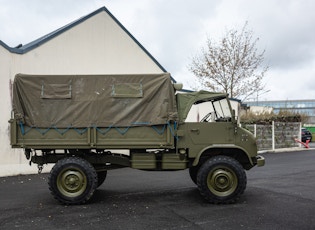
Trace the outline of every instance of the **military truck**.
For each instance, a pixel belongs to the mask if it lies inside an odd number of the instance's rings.
[[[256,140],[252,134],[239,126],[235,113],[226,94],[203,91],[195,92],[177,92],[179,84],[173,84],[169,73],[162,74],[112,75],[16,75],[13,86],[13,108],[10,122],[11,147],[24,149],[25,156],[30,162],[38,165],[40,171],[44,164],[53,164],[48,180],[49,189],[54,197],[63,204],[82,204],[88,201],[96,190],[104,181],[109,170],[125,167],[130,167],[134,169],[156,171],[189,169],[189,175],[206,201],[216,204],[234,203],[245,190],[247,182],[245,170],[249,170],[256,165],[263,166],[265,159],[257,154]]]

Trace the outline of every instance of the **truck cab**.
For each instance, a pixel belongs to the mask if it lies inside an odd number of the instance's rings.
[[[179,136],[182,135],[178,140],[178,147],[182,151],[189,150],[188,157],[194,159],[193,166],[201,164],[200,159],[208,155],[213,155],[218,154],[232,156],[238,160],[242,164],[245,169],[249,169],[258,164],[264,164],[260,157],[257,158],[257,147],[255,138],[248,130],[241,128],[235,115],[235,110],[232,110],[229,99],[226,94],[218,93],[213,93],[205,91],[184,94],[177,94],[178,107],[180,124],[178,132]]]

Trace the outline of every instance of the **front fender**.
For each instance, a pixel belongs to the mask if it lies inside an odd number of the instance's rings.
[[[222,150],[222,154],[229,155],[224,153],[226,152],[229,152],[234,149],[235,150],[239,150],[246,156],[248,160],[251,165],[254,165],[252,158],[251,158],[249,153],[243,148],[239,146],[232,144],[213,144],[215,145],[208,146],[203,149],[198,153],[193,162],[193,166],[197,166],[199,164],[201,156],[205,153],[207,152],[211,152],[213,150]]]

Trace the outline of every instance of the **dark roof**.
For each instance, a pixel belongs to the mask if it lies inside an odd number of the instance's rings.
[[[20,54],[24,54],[36,48],[52,39],[57,36],[90,18],[103,11],[104,11],[125,31],[142,50],[148,55],[163,72],[167,72],[163,66],[144,48],[128,30],[114,17],[106,7],[103,7],[83,17],[79,18],[79,19],[52,32],[29,43],[24,45],[19,45],[16,47],[10,47],[0,40],[0,45],[2,46],[10,52],[13,53]],[[172,81],[177,82],[172,77]]]

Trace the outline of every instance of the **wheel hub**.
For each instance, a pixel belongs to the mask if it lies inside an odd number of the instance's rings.
[[[210,172],[207,179],[208,187],[212,192],[218,196],[226,196],[233,193],[237,186],[237,179],[236,175],[232,172],[226,169],[219,168]]]
[[[70,189],[74,189],[78,187],[79,186],[80,186],[82,179],[79,175],[71,174],[73,175],[69,175],[65,177],[65,183],[69,190]]]
[[[83,193],[86,187],[86,179],[83,173],[79,171],[75,170],[66,170],[59,175],[58,180],[58,186],[60,191],[63,195],[70,196],[77,196]]]
[[[223,190],[227,188],[232,183],[234,183],[231,180],[231,175],[229,173],[222,170],[220,170],[214,174],[213,178],[213,182],[215,185],[219,190]]]

